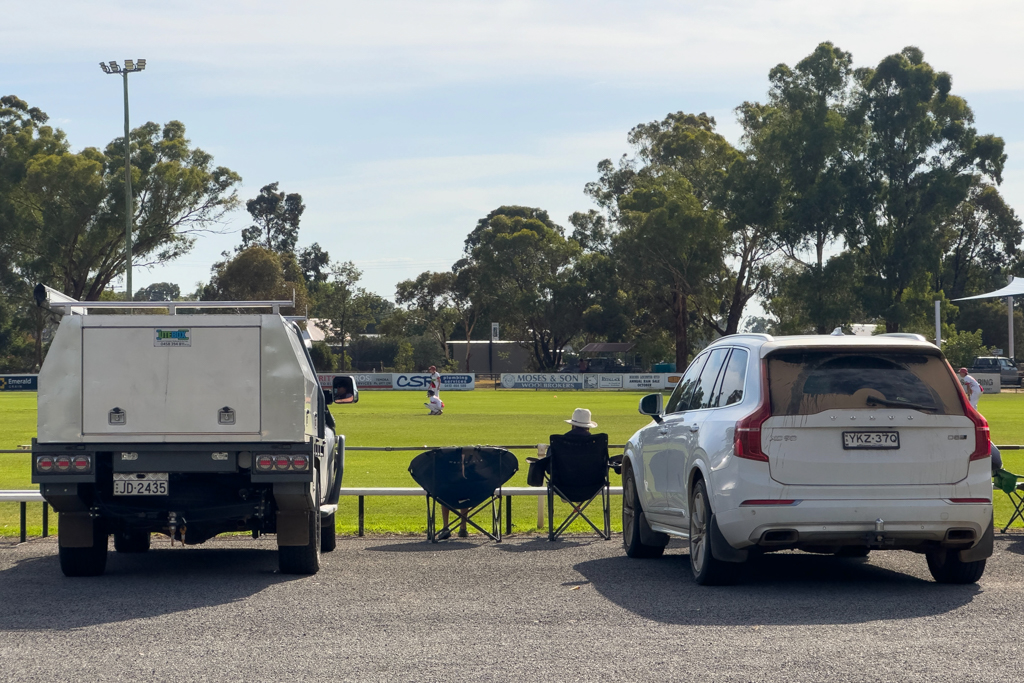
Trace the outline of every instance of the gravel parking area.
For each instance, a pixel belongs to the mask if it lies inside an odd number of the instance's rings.
[[[95,681],[118,680],[235,681],[329,680],[352,681],[552,680],[877,681],[1010,681],[1019,676],[1019,648],[1014,628],[1024,613],[1024,535],[996,536],[996,553],[979,585],[947,586],[931,582],[923,556],[902,552],[874,553],[866,561],[786,552],[754,562],[739,586],[698,587],[689,580],[686,551],[673,546],[661,560],[630,560],[624,556],[618,536],[611,543],[582,536],[555,543],[517,536],[498,544],[454,539],[434,546],[416,537],[341,538],[316,577],[278,575],[274,539],[222,538],[197,547],[171,547],[165,539],[144,555],[110,554],[107,574],[99,578],[67,579],[60,574],[55,538],[0,546],[0,679],[16,681]]]

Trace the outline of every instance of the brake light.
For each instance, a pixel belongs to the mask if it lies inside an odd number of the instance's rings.
[[[37,470],[41,472],[49,472],[53,470],[54,464],[54,459],[49,456],[43,456],[38,458],[37,459]]]
[[[258,470],[268,471],[272,469],[274,465],[274,460],[272,456],[268,455],[258,455],[256,459],[256,465]]]
[[[76,471],[85,472],[91,469],[91,458],[88,456],[80,455],[72,458],[72,466]]]
[[[287,470],[290,464],[290,460],[288,456],[282,455],[276,457],[275,462],[277,470]]]
[[[959,503],[976,504],[983,503],[987,504],[993,502],[987,498],[951,498],[949,502],[955,503]]]
[[[767,462],[768,458],[761,448],[761,428],[764,422],[771,417],[770,401],[768,393],[767,362],[762,359],[761,364],[761,400],[755,411],[736,422],[735,428],[734,455],[741,458]]]
[[[71,458],[67,456],[58,456],[55,460],[56,468],[60,471],[64,472],[68,471],[71,467]]]
[[[305,470],[308,463],[308,459],[304,455],[292,456],[292,463],[293,469],[298,470]]]
[[[975,438],[975,448],[969,457],[969,461],[980,460],[991,456],[991,444],[990,429],[986,419],[971,405],[956,374],[947,360],[947,366],[957,385],[961,404],[965,414],[974,424]]]

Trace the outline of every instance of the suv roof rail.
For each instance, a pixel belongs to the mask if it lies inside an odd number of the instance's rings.
[[[132,309],[165,308],[174,316],[177,308],[197,309],[212,308],[255,308],[270,307],[275,314],[280,314],[281,306],[294,307],[294,290],[292,300],[236,301],[79,301],[39,283],[34,290],[33,294],[38,306],[49,309],[61,315],[73,314],[86,315],[88,309]]]
[[[884,333],[876,336],[895,337],[912,339],[923,342],[929,341],[922,335],[914,333]]]
[[[765,341],[774,341],[774,337],[771,335],[763,333],[735,333],[718,338],[720,339],[732,339],[738,337],[746,337],[753,338]]]

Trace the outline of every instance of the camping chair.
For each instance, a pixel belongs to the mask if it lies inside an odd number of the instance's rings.
[[[608,470],[611,465],[608,453],[608,434],[576,435],[559,434],[550,436],[546,474],[549,529],[549,542],[558,539],[576,519],[583,518],[604,540],[610,540],[610,487]],[[556,529],[554,517],[554,499],[556,495],[573,507],[568,516]],[[603,518],[603,531],[585,514],[586,509],[600,495]]]
[[[501,518],[502,502],[501,487],[518,471],[518,459],[510,452],[498,447],[476,446],[472,447],[450,447],[433,449],[420,454],[410,462],[409,471],[412,477],[426,492],[427,512],[427,537],[430,542],[438,542],[438,534],[436,508],[439,502],[456,515],[448,528],[463,522],[497,542],[501,542]],[[491,512],[490,532],[476,523],[473,518],[489,508]]]
[[[1011,524],[1018,519],[1024,521],[1024,482],[1020,482],[1024,477],[1007,471],[1003,469],[999,469],[993,475],[995,487],[1003,491],[1009,496],[1010,500],[1014,507],[1014,511],[1009,521],[1002,530],[1004,534]]]

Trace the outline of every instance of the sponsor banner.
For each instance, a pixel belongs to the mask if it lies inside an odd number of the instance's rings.
[[[318,379],[322,387],[331,388],[334,376],[351,375],[355,379],[358,390],[395,390],[426,391],[429,385],[430,377],[429,373],[323,373],[318,375]],[[441,374],[441,392],[448,391],[466,391],[475,389],[475,374],[469,373],[453,373],[449,374]]]
[[[37,375],[0,375],[0,391],[38,391],[38,386]]]
[[[1000,393],[1001,377],[999,373],[972,373],[972,375],[979,383],[983,389],[983,394],[989,394]]]
[[[503,373],[501,377],[501,387],[508,389],[556,389],[569,390],[573,389],[602,390],[671,390],[680,380],[683,373]]]
[[[154,347],[191,347],[191,332],[190,328],[179,328],[177,329],[155,329]]]
[[[508,389],[547,389],[578,390],[584,388],[584,374],[578,373],[502,373],[501,378],[501,387]]]

